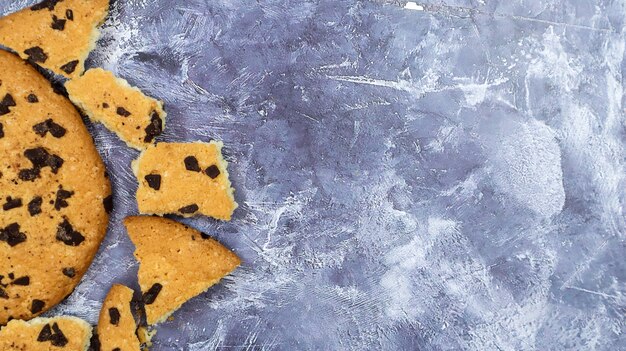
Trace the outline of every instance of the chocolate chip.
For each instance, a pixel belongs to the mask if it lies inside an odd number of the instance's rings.
[[[121,317],[120,313],[118,309],[114,307],[108,309],[110,320],[110,324],[114,325],[118,325]]]
[[[46,121],[36,124],[33,127],[34,132],[44,138],[49,131],[52,136],[56,138],[62,138],[66,133],[66,129],[60,125],[56,123],[51,119],[47,119]]]
[[[209,176],[210,178],[214,179],[218,177],[221,173],[219,169],[216,165],[211,165],[205,170],[205,174]]]
[[[62,273],[66,276],[70,278],[74,278],[76,274],[76,272],[74,268],[72,267],[67,267],[62,269]]]
[[[102,105],[103,108],[109,108],[109,104],[105,102],[103,102]]]
[[[62,208],[68,207],[69,205],[66,200],[72,197],[74,193],[75,192],[65,190],[61,187],[58,191],[57,189],[56,198],[54,204],[54,208],[58,211]]]
[[[198,172],[202,171],[201,170],[198,161],[195,156],[187,156],[184,160],[184,162],[186,170]]]
[[[73,21],[74,20],[73,11],[71,9],[67,9],[66,12],[66,19]]]
[[[7,211],[12,209],[21,207],[22,206],[22,202],[21,198],[12,198],[11,196],[7,196],[9,197],[6,197],[6,201],[2,206],[4,211]]]
[[[25,233],[20,232],[20,225],[17,223],[12,223],[0,230],[0,241],[4,241],[8,243],[11,248],[27,240]]]
[[[161,176],[158,174],[150,174],[145,176],[145,180],[146,180],[149,186],[155,190],[159,190],[161,185]]]
[[[30,103],[35,103],[39,102],[38,98],[34,93],[33,95],[32,93],[27,96],[27,101]]]
[[[14,280],[11,284],[14,285],[26,286],[30,285],[30,280],[29,276],[24,276]]]
[[[31,11],[36,11],[41,10],[46,8],[50,11],[54,10],[55,7],[57,3],[58,3],[64,0],[45,0],[35,5],[31,6]]]
[[[163,128],[163,124],[162,120],[156,111],[152,111],[150,124],[145,128],[146,135],[143,141],[148,143],[152,142],[154,138],[162,133]]]
[[[8,275],[9,279],[13,280],[15,277],[14,273],[12,272],[11,271]]]
[[[52,16],[52,21],[51,28],[55,30],[63,31],[65,27],[66,20],[64,19],[60,19],[55,15]]]
[[[116,347],[117,348],[115,348],[111,351],[121,351],[121,349]]]
[[[45,306],[45,302],[41,300],[35,299],[32,300],[30,311],[31,309],[31,313],[35,314],[42,311]]]
[[[9,299],[9,295],[6,292],[1,286],[0,289],[0,298],[3,299]]]
[[[35,196],[28,204],[28,209],[30,216],[34,216],[41,213],[42,197],[39,196]]]
[[[2,123],[0,123],[0,138],[3,138],[4,136],[4,132]]]
[[[113,199],[112,195],[110,195],[103,199],[103,205],[106,213],[109,214],[112,212],[113,208]]]
[[[45,63],[48,58],[47,54],[45,53],[43,49],[37,46],[28,49],[24,51],[25,54],[29,56],[28,60],[35,62]]]
[[[153,303],[162,289],[162,285],[158,283],[154,283],[148,291],[143,294],[143,299],[145,304],[149,305]]]
[[[13,98],[11,94],[6,94],[2,100],[0,102],[0,116],[7,114],[10,112],[10,107],[16,106],[15,100]]]
[[[180,213],[187,214],[195,213],[199,209],[198,205],[194,204],[192,204],[181,208],[178,210]]]
[[[126,117],[128,117],[132,114],[123,107],[117,107],[116,113],[121,116]]]
[[[81,244],[85,239],[83,235],[77,231],[74,230],[72,226],[66,218],[64,218],[63,222],[60,223],[57,228],[56,239],[60,241],[69,246],[77,246]]]
[[[59,68],[68,74],[70,74],[74,72],[79,62],[78,60],[72,60]]]

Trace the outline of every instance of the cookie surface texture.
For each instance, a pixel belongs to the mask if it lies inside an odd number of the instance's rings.
[[[169,219],[159,217],[139,216],[125,218],[124,222],[129,236],[136,248],[134,255],[139,263],[138,280],[142,291],[148,325],[163,321],[185,302],[203,292],[234,270],[240,264],[240,260],[235,254],[215,240],[196,230]]]
[[[65,85],[71,100],[78,106],[94,121],[102,123],[110,130],[114,132],[131,147],[141,150],[152,144],[156,136],[160,135],[163,130],[166,116],[162,102],[143,94],[139,89],[132,87],[124,80],[116,77],[111,72],[98,68],[88,70],[83,76],[68,81]]]
[[[37,318],[27,322],[18,320],[14,320],[0,330],[0,350],[7,351],[83,351],[88,349],[90,340],[92,333],[92,328],[88,323],[78,318],[72,317],[58,317],[54,318]]]
[[[190,217],[200,214],[224,220],[230,220],[233,212],[238,206],[234,199],[226,162],[223,158],[221,152],[223,143],[213,141],[209,143],[196,142],[190,143],[161,143],[148,147],[133,163],[133,170],[139,182],[137,197],[139,212],[145,214],[176,214],[186,217]]]
[[[109,181],[105,175],[105,167],[80,116],[72,104],[64,97],[54,93],[49,82],[28,64],[15,55],[0,50],[0,123],[2,130],[0,141],[0,239],[0,326],[12,319],[29,319],[49,309],[71,293],[89,266],[105,234],[111,202]]]
[[[97,330],[102,350],[136,351],[140,351],[140,345],[136,333],[137,326],[133,316],[130,304],[133,296],[133,290],[123,285],[116,284],[111,287],[105,299],[100,313]]]
[[[35,63],[56,73],[70,78],[78,76],[84,71],[84,63],[89,53],[94,47],[99,36],[98,25],[104,21],[109,9],[109,0],[46,0],[40,3],[0,18],[0,44],[12,49],[23,58]]]

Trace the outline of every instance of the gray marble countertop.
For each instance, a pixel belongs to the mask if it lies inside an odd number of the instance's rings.
[[[224,282],[184,305],[171,320],[158,327],[154,350],[626,350],[625,142],[624,70],[626,3],[621,0],[421,0],[406,7],[406,1],[168,0],[117,0],[88,65],[108,68],[149,94],[165,101],[169,121],[161,141],[223,140],[239,207],[230,223],[201,218],[183,221],[213,235],[243,257],[243,266]],[[137,211],[134,196],[136,182],[128,164],[138,155],[100,125],[89,126],[113,179],[115,207],[109,233],[87,276],[69,299],[47,314],[73,314],[95,323],[103,296],[114,281],[137,287],[133,247],[119,221]],[[20,0],[0,2],[0,15],[36,1]]]

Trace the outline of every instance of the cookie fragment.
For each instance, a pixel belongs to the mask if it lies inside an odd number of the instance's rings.
[[[0,117],[5,136],[0,141],[0,255],[0,282],[0,327],[12,319],[28,320],[53,307],[71,293],[91,262],[105,234],[108,221],[104,200],[111,195],[109,181],[104,175],[105,168],[79,113],[66,97],[55,94],[48,80],[17,56],[0,49],[0,109],[7,112]],[[46,27],[54,14],[59,18],[66,12],[56,13],[72,0],[66,0],[57,4],[51,14],[47,8],[38,11],[46,14]],[[65,276],[63,268],[73,267],[72,277]],[[64,32],[68,32],[71,22],[67,20]]]
[[[98,68],[89,70],[82,76],[66,83],[66,88],[71,100],[78,106],[94,121],[99,122],[115,133],[130,146],[142,150],[152,143],[155,137],[161,134],[166,116],[162,102],[145,95],[138,89],[129,85],[127,81],[115,77],[111,72]]]
[[[79,76],[84,70],[84,63],[89,53],[94,47],[99,34],[97,27],[106,17],[109,7],[109,0],[66,0],[62,1],[46,0],[38,4],[0,18],[0,44],[12,49],[22,57],[56,73],[70,78]]]
[[[166,218],[145,216],[127,217],[124,221],[129,236],[136,248],[134,254],[139,264],[138,279],[143,295],[147,320],[148,324],[155,324],[163,321],[185,302],[205,291],[231,272],[240,264],[239,258],[232,252],[213,239],[193,240],[201,237],[201,233],[182,224]]]
[[[13,351],[23,350],[34,351],[67,350],[70,351],[85,351],[89,348],[89,343],[92,333],[91,326],[86,322],[78,318],[66,316],[51,318],[36,318],[28,322],[20,320],[13,320],[0,330],[0,350]]]
[[[161,143],[148,147],[133,163],[133,170],[139,181],[137,196],[139,211],[144,214],[176,214],[188,217],[201,214],[224,220],[230,220],[233,212],[237,208],[227,170],[227,163],[221,155],[222,142],[203,143],[198,141],[193,143]]]
[[[116,348],[126,351],[140,351],[140,344],[136,332],[137,326],[131,308],[131,303],[133,296],[133,290],[123,285],[114,284],[109,291],[103,303],[100,313],[97,330],[99,337],[101,350],[113,350]]]

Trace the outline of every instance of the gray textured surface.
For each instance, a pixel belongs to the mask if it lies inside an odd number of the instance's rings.
[[[403,9],[404,1],[118,0],[90,63],[112,70],[165,103],[170,118],[162,140],[223,140],[240,208],[230,224],[202,218],[185,222],[214,235],[238,253],[246,263],[229,280],[188,303],[159,329],[153,350],[327,350],[336,349],[505,350],[626,349],[625,173],[624,62],[626,5],[624,1],[592,0],[454,0],[420,1],[423,11]],[[133,197],[136,185],[128,164],[137,155],[100,126],[92,128],[113,177],[116,206],[110,232],[88,275],[73,295],[52,313],[70,313],[95,322],[103,294],[112,282],[125,282],[136,288],[132,247],[119,221],[137,210]],[[12,10],[32,1],[1,2],[0,14]]]

